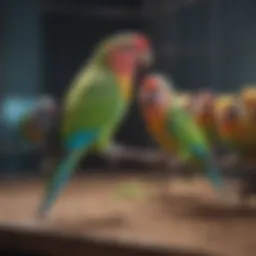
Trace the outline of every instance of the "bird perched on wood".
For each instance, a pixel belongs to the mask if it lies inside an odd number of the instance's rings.
[[[194,96],[192,93],[186,92],[177,92],[177,104],[178,104],[184,109],[188,112],[192,113],[193,108],[193,104]]]
[[[214,114],[214,107],[217,96],[215,93],[210,90],[200,90],[194,98],[192,109],[193,115],[196,121],[200,128],[204,133],[212,148],[216,150],[219,145],[219,139],[215,121]]]
[[[256,184],[255,161],[255,145],[253,141],[251,122],[252,120],[250,115],[251,107],[248,100],[247,95],[246,89],[244,93],[237,95],[223,95],[217,100],[215,112],[216,114],[216,122],[220,136],[222,140],[226,145],[230,151],[236,154],[235,164],[232,164],[232,169],[238,169],[239,173],[242,178],[242,183],[240,191],[241,200],[245,201],[251,194],[256,194]],[[244,106],[248,103],[247,107]]]
[[[247,143],[248,151],[250,151],[251,157],[250,157],[252,162],[253,161],[256,165],[256,85],[249,85],[251,86],[247,86],[243,89],[241,91],[239,95],[239,99],[241,102],[242,106],[244,109],[245,120],[247,128],[247,133],[248,139]]]
[[[214,111],[215,115],[215,119],[219,135],[223,143],[228,146],[230,150],[234,151],[242,155],[246,152],[247,148],[247,144],[249,139],[247,131],[247,128],[245,120],[245,116],[242,109],[241,105],[239,105],[237,97],[233,95],[223,95],[219,97],[216,102]]]
[[[220,189],[223,183],[222,178],[213,160],[206,138],[195,121],[177,102],[177,94],[165,77],[159,74],[150,74],[142,82],[139,99],[143,117],[149,132],[161,146],[168,152],[176,155],[186,162],[192,161],[192,162],[196,161],[206,172],[210,180],[215,188]]]
[[[134,78],[138,65],[149,65],[152,60],[152,50],[148,39],[142,34],[135,32],[122,32],[111,36],[102,42],[100,44],[92,55],[87,64],[83,66],[73,80],[64,100],[61,129],[63,144],[66,152],[66,156],[55,170],[46,190],[45,196],[38,212],[40,216],[48,212],[62,190],[69,180],[81,158],[87,155],[90,150],[96,150],[100,152],[106,150],[110,144],[113,136],[127,112],[131,102],[133,94]]]

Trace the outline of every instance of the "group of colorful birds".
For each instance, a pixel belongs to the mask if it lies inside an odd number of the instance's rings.
[[[252,84],[244,86],[240,91],[235,93],[223,94],[218,94],[211,91],[202,91],[196,94],[180,93],[179,97],[181,106],[187,110],[201,129],[208,141],[208,142],[212,148],[220,147],[224,147],[230,152],[236,154],[239,159],[252,163],[255,163],[256,159],[256,93],[256,85]]]
[[[141,33],[133,32],[122,32],[114,35],[100,43],[88,61],[75,76],[70,85],[61,107],[61,120],[59,129],[65,154],[59,165],[55,168],[46,188],[45,195],[38,211],[39,216],[45,215],[51,208],[57,198],[72,176],[80,160],[91,151],[102,152],[110,146],[114,135],[128,111],[133,99],[138,99],[142,115],[149,132],[162,148],[170,154],[177,156],[185,162],[197,163],[200,169],[204,170],[215,188],[220,190],[224,185],[221,175],[214,161],[211,148],[212,143],[221,141],[237,151],[241,155],[253,153],[256,142],[256,87],[251,88],[238,95],[215,95],[208,90],[194,95],[176,91],[171,80],[160,74],[146,74],[140,84],[140,88],[137,96],[133,91],[135,84],[135,76],[139,68],[152,66],[154,57],[152,47],[148,38]],[[30,139],[43,140],[43,134],[28,132]],[[24,123],[32,127],[32,122],[25,121],[22,126],[24,132]],[[54,108],[49,108],[45,113],[52,112]],[[37,123],[38,127],[45,127],[41,124]]]

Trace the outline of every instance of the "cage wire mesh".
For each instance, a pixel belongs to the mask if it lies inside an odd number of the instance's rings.
[[[110,8],[98,2],[87,4],[83,1],[44,1],[41,7],[43,16],[42,22],[52,29],[44,34],[44,40],[46,45],[44,49],[45,57],[45,90],[59,97],[65,89],[74,71],[88,55],[91,49],[86,48],[93,47],[98,39],[109,34],[113,30],[119,30],[123,27],[145,31],[151,37],[156,53],[156,64],[153,69],[163,72],[172,77],[178,88],[191,90],[208,87],[218,91],[230,91],[238,89],[245,83],[252,82],[256,79],[254,69],[256,53],[254,47],[255,38],[254,31],[256,25],[253,11],[256,5],[255,1],[251,0],[242,1],[206,0],[142,0],[139,4],[134,2],[129,6],[121,6],[119,1],[113,1]],[[130,121],[124,123],[123,130],[117,137],[122,140],[123,134],[129,131],[130,135],[125,139],[133,144],[145,146],[155,145],[146,133],[136,103],[135,103],[128,118]],[[78,37],[82,28],[90,33],[90,40],[85,37]],[[102,28],[104,31],[93,34],[90,22],[98,29]],[[3,142],[8,134],[2,129]],[[14,151],[18,151],[19,146],[15,142]],[[69,51],[70,47],[76,48],[76,51]],[[70,61],[63,64],[65,59]],[[132,136],[135,132],[139,136]],[[9,163],[14,160],[10,158]],[[6,150],[4,146],[2,151]]]
[[[238,89],[242,84],[255,81],[254,62],[255,50],[253,46],[255,22],[253,20],[252,11],[255,6],[255,2],[251,1],[227,1],[217,0],[163,1],[144,1],[145,5],[149,9],[151,13],[150,17],[151,31],[157,51],[157,66],[162,70],[172,75],[177,83],[181,88],[190,89],[206,87],[211,87],[215,90],[221,91]]]

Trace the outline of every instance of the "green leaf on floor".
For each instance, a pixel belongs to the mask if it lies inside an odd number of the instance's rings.
[[[116,193],[119,198],[128,199],[136,199],[143,196],[143,193],[140,186],[138,184],[134,183],[127,183],[119,186]]]

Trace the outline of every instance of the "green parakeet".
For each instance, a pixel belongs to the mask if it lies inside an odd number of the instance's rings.
[[[139,98],[143,116],[149,131],[156,140],[166,151],[179,157],[184,161],[195,161],[201,164],[206,171],[211,181],[216,188],[220,188],[222,184],[222,178],[215,165],[213,160],[206,140],[202,132],[192,117],[178,103],[174,89],[172,89],[169,82],[164,76],[151,74],[147,76],[142,83]]]
[[[42,203],[39,209],[39,215],[44,215],[51,207],[59,194],[70,178],[81,158],[87,154],[89,150],[103,151],[109,144],[117,128],[127,111],[132,98],[132,90],[134,82],[134,77],[138,64],[149,65],[152,59],[152,54],[149,41],[144,35],[134,32],[123,32],[114,35],[100,43],[96,50],[86,65],[82,67],[80,71],[73,80],[64,100],[62,121],[61,126],[61,131],[63,138],[63,145],[66,151],[66,157],[57,168],[47,187],[46,193]]]

